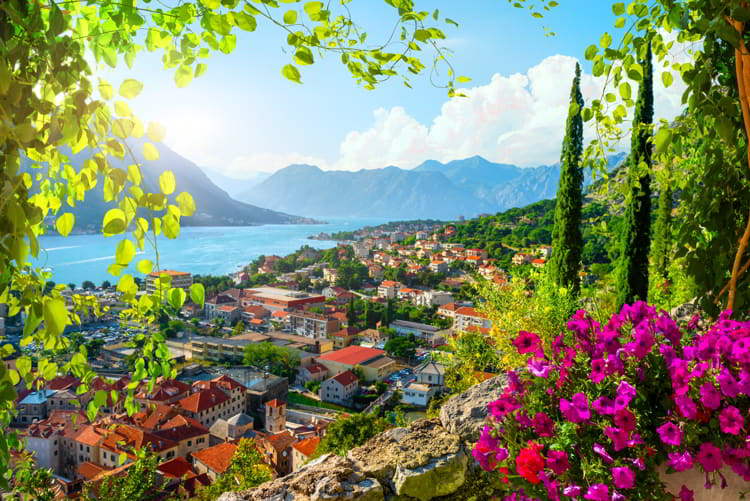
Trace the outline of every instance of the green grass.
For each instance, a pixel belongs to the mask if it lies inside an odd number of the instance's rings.
[[[288,392],[288,402],[291,404],[297,404],[340,411],[350,413],[358,413],[355,410],[338,405],[330,403],[319,401],[296,392]]]

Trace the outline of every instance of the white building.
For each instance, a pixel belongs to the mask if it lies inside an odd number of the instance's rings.
[[[451,303],[454,301],[452,293],[444,291],[434,290],[430,290],[416,296],[414,302],[418,306],[425,306],[429,307],[436,306],[440,306]]]
[[[402,400],[404,403],[414,405],[426,407],[429,403],[429,401],[433,395],[437,392],[437,388],[417,383],[412,383],[404,388],[403,393]]]
[[[350,403],[358,388],[358,379],[351,370],[347,370],[323,382],[320,389],[320,396],[323,401],[346,405]]]

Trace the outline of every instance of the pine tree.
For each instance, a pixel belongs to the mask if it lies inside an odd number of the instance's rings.
[[[575,76],[573,80],[570,98],[571,103],[566,125],[566,131],[561,154],[561,171],[556,200],[555,221],[553,232],[553,249],[549,269],[553,280],[559,286],[567,288],[577,295],[580,289],[579,275],[583,244],[581,229],[583,171],[580,163],[583,149],[583,123],[581,113],[584,103],[580,88],[580,66],[576,64]]]
[[[652,163],[651,126],[653,122],[653,71],[651,57],[651,48],[649,44],[645,61],[642,63],[643,75],[638,94],[633,122],[633,127],[627,180],[630,191],[625,210],[625,228],[621,242],[621,260],[618,272],[618,307],[636,300],[648,300],[648,277],[650,242],[650,216],[651,206],[650,171]]]
[[[672,206],[673,204],[671,187],[669,185],[669,180],[665,179],[662,183],[660,190],[658,211],[654,229],[654,238],[651,249],[654,272],[666,279],[668,275],[669,256],[671,247],[671,229]]]
[[[357,313],[355,308],[354,299],[351,297],[348,305],[347,316],[347,320],[349,327],[353,326],[357,323],[358,319]]]

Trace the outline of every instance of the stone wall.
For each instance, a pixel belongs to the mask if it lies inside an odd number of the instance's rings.
[[[445,499],[468,499],[463,490],[469,489],[466,480],[470,473],[473,461],[470,456],[471,443],[476,440],[487,412],[487,404],[501,394],[506,381],[502,375],[473,387],[466,393],[451,398],[443,405],[439,419],[415,421],[408,428],[395,428],[382,433],[363,445],[350,451],[347,458],[330,455],[322,456],[296,472],[245,492],[223,494],[218,501],[425,501]]]

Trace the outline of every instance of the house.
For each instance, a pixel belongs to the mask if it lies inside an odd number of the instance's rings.
[[[416,295],[413,301],[416,306],[424,306],[428,307],[439,306],[446,304],[452,303],[454,300],[452,293],[444,291],[434,290],[429,290],[427,291],[421,291],[421,294]]]
[[[444,341],[442,337],[439,333],[440,328],[433,326],[420,323],[401,320],[395,320],[389,324],[389,328],[393,329],[397,333],[402,336],[414,335],[416,337],[425,341],[432,346],[436,346],[440,344]]]
[[[551,255],[552,251],[552,247],[550,246],[540,246],[538,249],[539,254],[544,258],[548,260]]]
[[[233,413],[229,410],[232,403],[229,396],[223,391],[217,388],[210,388],[197,391],[182,399],[176,403],[176,407],[186,415],[194,419],[206,428],[210,428],[217,419],[231,416]]]
[[[402,403],[426,407],[428,404],[430,399],[437,391],[436,387],[431,387],[423,384],[415,383],[411,383],[403,389]]]
[[[479,312],[471,307],[462,307],[456,310],[454,324],[454,331],[464,332],[468,331],[472,327],[483,329],[488,329],[492,327],[492,323],[485,314]]]
[[[443,273],[447,272],[450,268],[448,263],[446,260],[438,259],[433,259],[429,265],[429,270],[435,273]]]
[[[383,339],[381,332],[376,329],[367,329],[358,333],[359,340],[372,344],[376,344],[382,341]]]
[[[248,322],[254,319],[264,320],[270,317],[271,312],[263,307],[258,305],[251,305],[244,307],[241,313],[241,317],[243,321]]]
[[[231,464],[231,459],[238,446],[229,442],[224,442],[197,452],[192,455],[194,467],[198,473],[205,473],[214,481],[228,470]]]
[[[200,450],[207,448],[209,445],[209,429],[204,426],[195,419],[181,415],[176,416],[162,424],[154,434],[155,435],[169,441],[176,442],[178,446],[177,456],[182,457]]]
[[[328,374],[327,368],[317,363],[314,363],[306,367],[299,367],[299,378],[301,383],[312,381],[322,381],[327,378]]]
[[[239,306],[226,305],[222,305],[217,307],[215,311],[215,318],[220,318],[224,320],[226,324],[232,324],[240,320],[241,316],[243,310]]]
[[[344,348],[350,345],[357,335],[360,331],[355,327],[349,327],[335,332],[330,336],[333,340],[334,344],[334,349],[339,349]]]
[[[532,259],[532,265],[536,268],[542,268],[544,267],[546,263],[546,259],[542,258]]]
[[[193,279],[191,274],[187,272],[183,272],[172,270],[162,270],[149,273],[146,278],[146,292],[150,295],[157,294],[160,285],[164,292],[164,296],[163,300],[166,301],[167,297],[166,293],[166,289],[170,288],[182,288],[189,296],[189,292],[190,287],[193,283]],[[165,275],[169,278],[169,285],[161,282],[161,277]]]
[[[384,275],[384,271],[382,267],[374,264],[368,267],[368,273],[369,277],[375,280],[382,280]]]
[[[128,462],[136,460],[136,451],[148,448],[151,452],[161,460],[167,460],[172,459],[178,455],[179,443],[139,429],[129,425],[117,424],[114,428],[100,429],[100,433],[106,434],[99,444],[99,456],[98,461],[91,461],[106,468],[114,468],[120,465],[120,455],[124,453]]]
[[[329,316],[314,313],[298,311],[293,311],[288,314],[289,325],[293,332],[301,336],[316,339],[325,339],[331,334],[339,329],[339,321]]]
[[[293,433],[289,430],[286,430],[264,437],[258,439],[257,442],[267,463],[276,471],[278,475],[282,476],[292,472],[293,458],[292,446],[297,440]]]
[[[220,294],[205,300],[204,305],[205,316],[207,320],[212,320],[218,316],[218,308],[225,306],[238,306],[238,300],[228,294]]]
[[[299,441],[292,445],[292,471],[296,471],[300,469],[302,465],[310,459],[315,452],[320,442],[320,437],[311,437]]]
[[[28,394],[18,402],[17,407],[18,412],[14,417],[14,422],[23,425],[29,424],[35,421],[40,421],[48,418],[48,399],[56,394],[58,391],[50,389],[43,389]]]
[[[281,311],[290,311],[294,309],[300,309],[306,306],[322,306],[325,302],[324,296],[286,288],[264,286],[251,289],[245,289],[242,291],[241,306],[257,305],[262,306],[272,312]]]
[[[244,438],[254,438],[257,434],[253,431],[254,419],[245,413],[239,413],[227,419],[219,419],[211,426],[210,430],[211,446],[215,445],[221,442],[234,441]]]
[[[523,253],[519,252],[514,255],[512,259],[512,263],[519,266],[526,264],[530,264],[534,258],[533,254]]]
[[[362,369],[365,381],[375,381],[384,379],[387,375],[394,371],[396,365],[395,361],[386,356],[384,351],[376,349],[359,346],[350,346],[345,348],[324,354],[317,358],[317,362],[327,368],[330,374],[337,375],[358,366]]]
[[[327,282],[331,284],[335,284],[337,280],[338,276],[338,272],[336,269],[330,268],[324,268],[323,271],[323,279]]]
[[[178,380],[169,379],[165,380],[160,380],[156,382],[151,392],[148,391],[144,384],[143,389],[134,395],[135,401],[143,405],[172,404],[189,395],[191,389],[191,385]]]
[[[430,361],[414,370],[414,374],[417,376],[417,383],[429,386],[436,386],[440,388],[444,385],[444,380],[445,366],[434,361]]]
[[[327,286],[322,291],[323,296],[327,299],[332,299],[337,297],[342,294],[348,291],[345,288],[336,286]]]
[[[481,260],[486,260],[488,257],[488,253],[486,250],[475,248],[471,249],[466,249],[465,251],[465,255],[467,258],[470,257],[477,257]]]
[[[359,386],[357,376],[351,370],[347,370],[323,382],[320,389],[320,397],[322,401],[340,404],[349,405]]]
[[[216,388],[228,395],[229,400],[225,414],[225,416],[232,416],[238,413],[244,412],[246,408],[247,388],[236,380],[224,374],[209,381],[196,381],[193,385],[193,391],[200,390],[204,390]]]
[[[286,403],[282,400],[274,399],[264,403],[265,411],[265,430],[271,433],[278,433],[286,429]]]
[[[377,293],[379,297],[384,297],[390,299],[396,298],[398,290],[402,288],[404,285],[398,282],[389,280],[385,280],[379,285]]]
[[[437,314],[446,318],[451,318],[451,319],[455,318],[455,314],[456,310],[460,307],[455,303],[451,302],[451,303],[444,304],[438,307]]]

